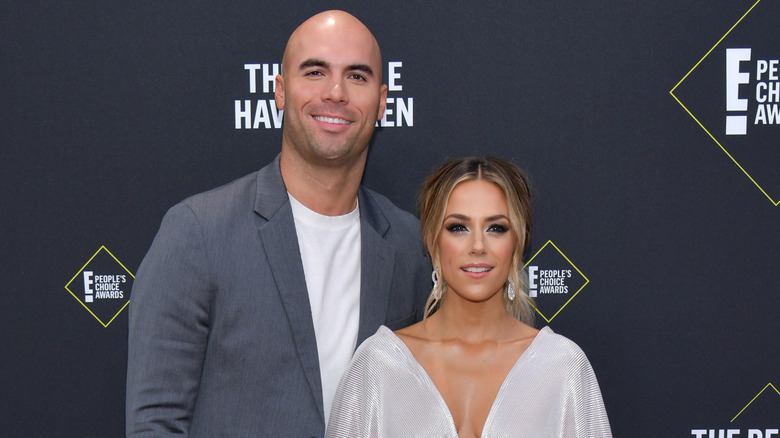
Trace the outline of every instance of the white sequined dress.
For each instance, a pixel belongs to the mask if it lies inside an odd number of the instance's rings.
[[[545,327],[538,334],[510,371],[502,385],[491,408],[482,432],[482,437],[522,437],[535,438],[558,437],[582,437],[603,438],[612,436],[598,383],[587,357],[575,343]],[[458,434],[448,407],[430,378],[405,345],[390,329],[383,326],[357,349],[349,369],[341,379],[330,415],[326,437],[350,438],[391,437],[457,438]]]

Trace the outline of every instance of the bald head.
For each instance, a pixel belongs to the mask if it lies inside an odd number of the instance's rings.
[[[334,50],[338,52],[343,48],[349,47],[353,53],[359,53],[364,59],[356,59],[351,62],[363,64],[369,67],[381,83],[382,76],[381,61],[381,53],[378,43],[368,28],[354,16],[346,12],[338,10],[330,10],[315,15],[304,22],[292,33],[288,41],[283,55],[282,66],[283,72],[290,72],[300,67],[297,62],[305,62],[310,58],[317,59],[316,49]]]

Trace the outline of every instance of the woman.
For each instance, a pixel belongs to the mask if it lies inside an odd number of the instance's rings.
[[[533,312],[521,274],[522,254],[530,239],[530,192],[526,177],[517,167],[499,158],[467,158],[450,161],[427,179],[418,201],[423,239],[434,266],[432,277],[434,284],[423,321],[394,333],[383,326],[359,347],[337,390],[326,437],[612,437],[597,380],[584,353],[571,341],[554,333],[548,326],[540,330],[533,328]]]

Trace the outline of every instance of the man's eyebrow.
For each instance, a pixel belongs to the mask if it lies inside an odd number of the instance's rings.
[[[347,70],[351,70],[349,71],[355,70],[363,72],[371,76],[374,74],[373,70],[369,65],[365,64],[352,64],[347,67]]]
[[[310,58],[303,61],[299,66],[299,70],[302,70],[313,67],[317,67],[330,68],[330,65],[325,61],[318,59],[314,58]],[[374,75],[373,69],[369,65],[365,64],[351,64],[346,67],[346,71],[360,71],[370,76]]]
[[[301,70],[312,67],[323,67],[327,68],[328,64],[324,61],[318,59],[311,58],[304,60],[299,66],[299,70]]]

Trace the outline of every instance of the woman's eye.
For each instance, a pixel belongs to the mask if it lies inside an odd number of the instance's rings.
[[[505,233],[509,230],[508,227],[502,224],[492,224],[488,229],[487,231],[489,232],[501,234]]]
[[[464,224],[460,223],[453,223],[448,225],[447,225],[446,229],[451,232],[455,233],[468,231],[468,230]]]

